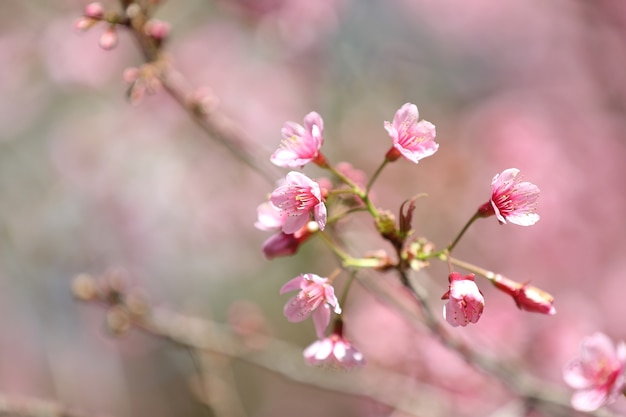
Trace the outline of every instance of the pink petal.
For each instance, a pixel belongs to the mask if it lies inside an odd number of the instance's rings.
[[[596,410],[606,403],[607,399],[607,394],[605,391],[597,389],[579,391],[573,394],[571,400],[572,407],[579,411],[588,412]]]
[[[312,317],[316,331],[316,333],[319,338],[323,338],[327,327],[330,322],[331,313],[329,306],[325,304],[313,311]]]
[[[287,217],[284,223],[282,228],[283,232],[287,234],[291,234],[295,233],[301,229],[301,228],[307,224],[308,220],[308,213],[303,213],[300,215],[291,215]]]
[[[405,103],[396,113],[394,117],[393,123],[396,129],[400,130],[398,127],[405,123],[408,124],[412,124],[416,122],[419,116],[418,110],[416,105],[411,103]]]
[[[283,313],[290,322],[299,322],[303,321],[308,318],[311,313],[311,309],[305,304],[299,301],[297,297],[293,297],[285,304]]]
[[[301,288],[302,284],[305,279],[302,275],[301,275],[292,279],[283,285],[283,287],[281,288],[279,293],[281,294],[298,289],[299,291]]]
[[[317,222],[319,226],[320,230],[324,230],[327,218],[327,210],[325,204],[321,202],[315,206],[314,211],[314,217]]]

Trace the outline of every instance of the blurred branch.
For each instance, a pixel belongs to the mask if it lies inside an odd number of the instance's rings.
[[[18,397],[0,393],[0,416],[40,417],[94,417],[96,414],[89,413],[75,409],[70,408],[53,401],[44,400],[30,397]]]
[[[109,307],[109,314],[114,311],[119,316],[121,311],[124,319],[108,320],[109,327],[115,323],[114,334],[119,329],[129,330],[132,326],[207,356],[219,362],[220,372],[229,367],[228,359],[237,359],[254,365],[294,381],[324,389],[360,396],[366,396],[380,403],[412,415],[433,415],[434,411],[443,408],[445,394],[439,389],[378,367],[370,363],[365,368],[342,373],[307,365],[303,359],[301,348],[261,333],[238,334],[228,325],[152,307],[123,288],[123,283],[112,281],[99,286],[93,278],[83,275],[75,279],[73,290],[77,298]],[[581,415],[570,406],[569,393],[534,377],[524,370],[478,352],[450,335],[433,316],[424,295],[411,277],[406,278],[417,290],[413,293],[422,308],[422,316],[417,312],[412,298],[404,297],[381,280],[357,275],[360,283],[378,299],[397,310],[411,324],[422,331],[429,330],[438,337],[443,344],[459,353],[470,364],[483,371],[496,377],[521,399],[523,407],[527,410],[539,409],[553,416],[564,416]],[[200,362],[203,381],[214,380],[215,375],[206,368],[207,362]],[[214,408],[215,404],[211,400],[215,395],[209,387],[201,396],[201,400]],[[618,417],[608,409],[601,409],[586,415],[601,417]],[[230,399],[237,408],[241,403],[235,391],[227,392]],[[234,381],[229,370],[225,382],[234,390]],[[223,415],[243,415],[243,407],[235,414]],[[439,415],[447,415],[443,410]]]
[[[161,41],[156,41],[147,34],[145,28],[150,16],[147,14],[153,11],[148,7],[140,8],[136,2],[127,8],[133,12],[127,11],[129,19],[127,26],[136,40],[146,63],[155,63],[158,68],[158,76],[164,88],[180,105],[198,126],[213,139],[220,143],[234,156],[272,184],[280,175],[276,167],[267,162],[268,158],[259,158],[259,155],[263,155],[267,152],[252,140],[232,119],[212,106],[208,108],[201,102],[201,98],[195,97],[193,93],[197,92],[180,72],[175,69],[169,59],[163,52],[161,46]],[[218,103],[217,97],[211,97],[213,103]],[[123,8],[129,2],[121,1]]]

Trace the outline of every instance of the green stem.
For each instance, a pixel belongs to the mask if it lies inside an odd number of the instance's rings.
[[[447,252],[451,252],[474,221],[480,217],[481,217],[480,213],[477,211],[470,219],[465,225],[451,244],[446,248]]]
[[[348,281],[345,286],[343,290],[343,291],[339,304],[342,308],[343,310],[346,301],[349,290],[353,282],[355,277],[356,271],[351,271]]]
[[[346,262],[350,259],[352,259],[352,257],[338,247],[335,243],[326,233],[322,231],[318,231],[316,234],[320,236],[325,242],[332,251],[341,259],[342,263]]]
[[[354,194],[358,196],[364,203],[369,211],[375,219],[379,219],[380,215],[377,208],[372,203],[368,196],[367,191],[362,190],[360,186],[355,183],[347,177],[335,169],[331,164],[326,167],[343,182],[352,188]],[[377,172],[379,172],[384,165],[383,163]],[[370,183],[372,182],[370,179]]]
[[[369,191],[370,191],[373,184],[389,161],[385,158],[383,161],[372,176],[367,184],[365,191],[365,195],[369,195]]]
[[[346,268],[352,267],[357,268],[373,268],[380,267],[381,263],[379,259],[373,258],[355,258],[349,255],[335,244],[329,236],[325,233],[319,230],[316,234],[320,236],[325,242],[332,251],[339,257],[342,262],[342,266]]]

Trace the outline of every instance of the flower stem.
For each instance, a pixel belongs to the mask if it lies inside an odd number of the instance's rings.
[[[475,265],[450,256],[448,256],[447,261],[454,265],[476,274],[482,276],[491,281],[492,281],[496,275],[496,273],[485,269]]]
[[[480,217],[481,217],[480,213],[476,212],[465,225],[454,240],[446,249],[447,252],[451,252],[474,221]]]
[[[343,291],[339,304],[342,308],[343,311],[346,302],[348,293],[351,286],[354,280],[354,279],[356,272],[355,270],[351,271],[351,272],[347,282],[343,290]]]
[[[365,191],[365,195],[366,193],[368,195],[370,190],[373,185],[373,184],[389,161],[385,158],[383,161],[374,173],[367,184]]]
[[[378,219],[380,216],[377,208],[373,204],[368,196],[368,192],[363,190],[362,188],[340,172],[336,170],[333,166],[329,164],[326,168],[328,169],[343,182],[352,188],[354,194],[358,196],[364,203],[369,211],[375,219]],[[384,162],[378,170],[377,173],[381,170],[384,165]],[[370,179],[370,184],[372,182]]]

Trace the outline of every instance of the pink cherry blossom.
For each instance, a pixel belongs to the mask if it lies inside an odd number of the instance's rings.
[[[308,221],[310,217],[310,213],[313,213],[314,219],[318,223],[320,230],[324,230],[327,214],[326,207],[324,204],[321,190],[317,182],[313,181],[305,175],[295,171],[291,171],[287,175],[284,183],[273,191],[270,197],[270,202],[288,216],[285,220],[282,226],[282,231],[288,234],[294,233],[305,225]]]
[[[308,364],[315,365],[329,365],[347,369],[366,364],[365,360],[361,352],[359,351],[341,335],[334,333],[327,337],[316,341],[305,349],[303,354]]]
[[[290,322],[299,322],[304,320],[311,315],[316,329],[317,336],[322,338],[327,327],[330,321],[331,311],[331,307],[336,314],[341,314],[341,309],[339,303],[334,293],[334,289],[327,278],[323,278],[313,274],[302,274],[286,283],[280,290],[280,294],[295,290],[300,290],[297,295],[291,298],[284,307],[284,314]]]
[[[482,205],[479,209],[479,213],[484,217],[490,216],[495,214],[498,220],[501,224],[511,223],[523,226],[529,226],[535,224],[539,219],[539,215],[535,212],[537,201],[540,191],[537,186],[529,182],[523,182],[517,177],[519,170],[515,168],[509,168],[494,177],[491,184],[491,191],[492,193],[490,201]]]
[[[449,275],[449,290],[441,297],[448,300],[443,310],[443,317],[454,327],[461,326],[465,326],[469,323],[476,323],[482,314],[484,306],[484,299],[482,295],[474,281],[474,274],[469,274],[464,277],[459,272],[454,272]]]
[[[626,344],[620,341],[616,348],[612,341],[604,334],[598,332],[584,339],[581,344],[581,355],[565,366],[563,372],[565,382],[578,391],[571,397],[571,403],[574,409],[587,412],[593,411],[605,404],[609,404],[615,401],[624,388],[624,374],[626,363]]]
[[[271,162],[277,166],[295,168],[301,167],[312,161],[321,165],[325,165],[325,160],[319,151],[323,143],[323,120],[319,114],[315,112],[311,112],[304,117],[304,127],[294,122],[286,122],[281,131],[283,138],[280,146],[270,158]]]
[[[418,122],[419,115],[417,106],[411,103],[405,103],[396,113],[392,123],[385,121],[384,126],[393,141],[393,146],[386,155],[387,160],[393,161],[402,156],[412,162],[417,163],[424,158],[433,155],[438,149],[439,145],[434,141],[436,134],[435,126],[430,122],[423,120]]]

